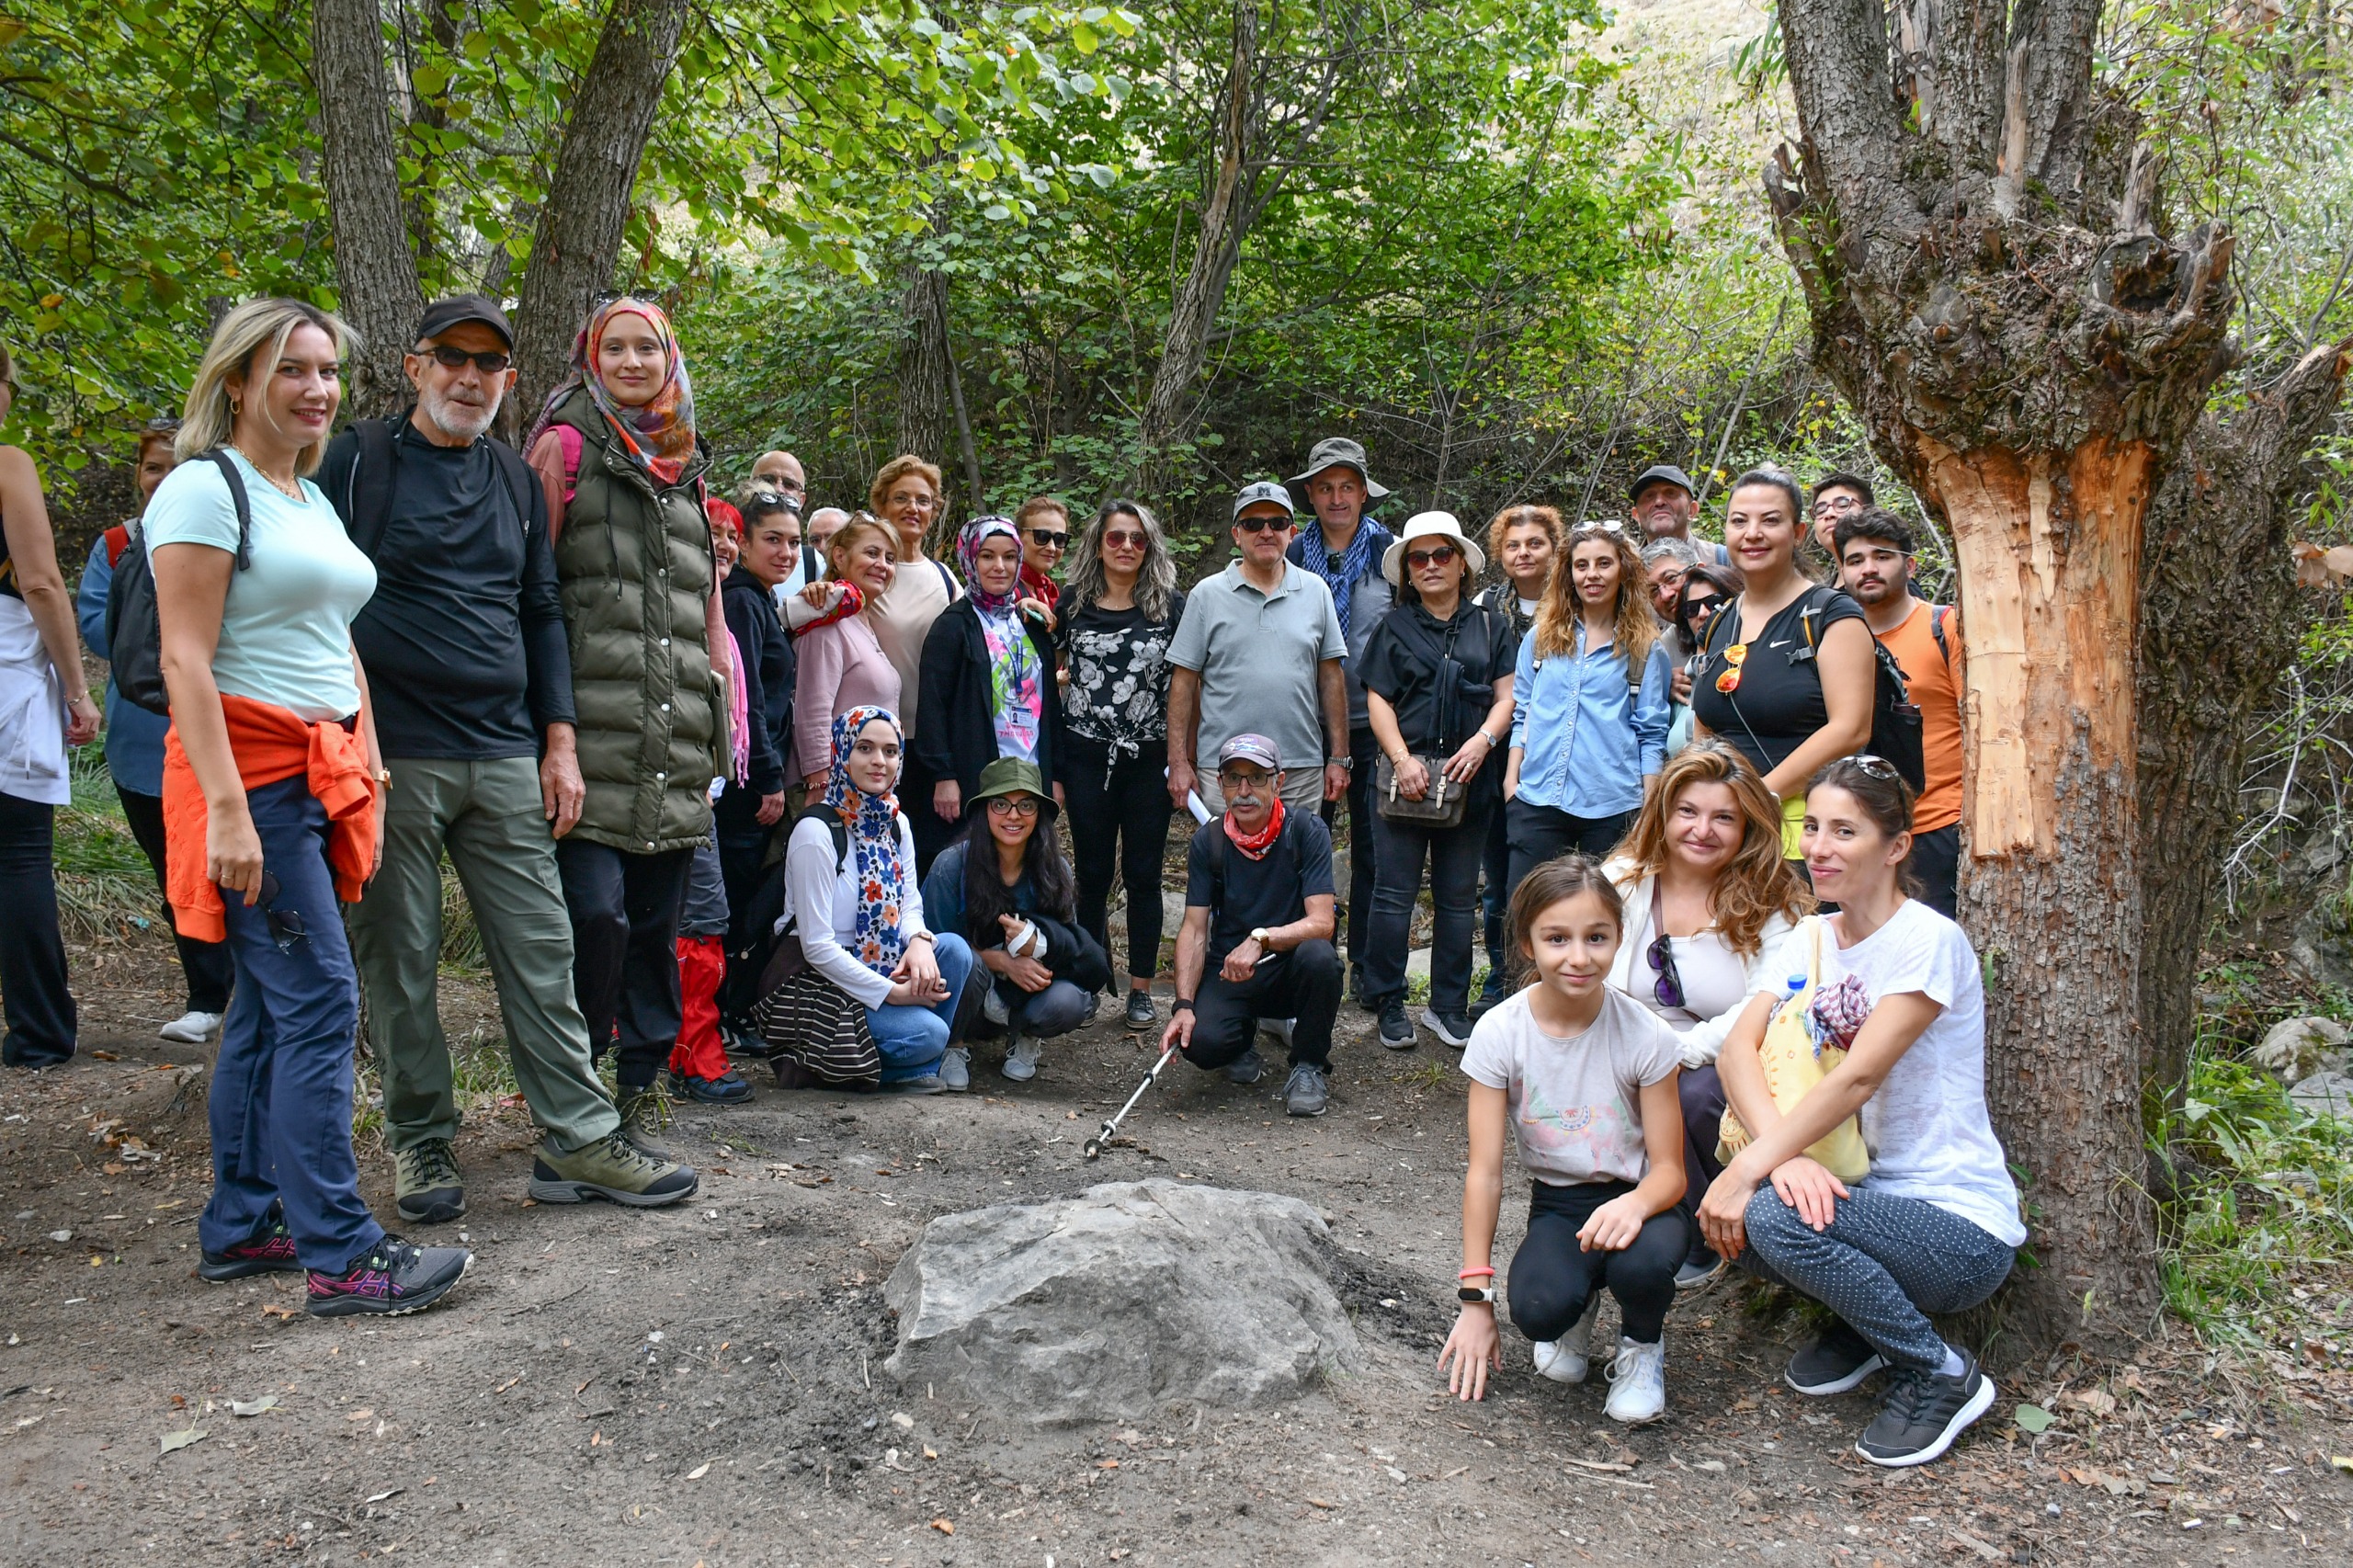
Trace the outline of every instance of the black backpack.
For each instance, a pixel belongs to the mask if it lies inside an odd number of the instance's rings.
[[[785,862],[782,858],[767,868],[729,941],[728,970],[730,976],[755,975],[755,995],[730,994],[742,1011],[804,967],[796,921],[779,926],[787,908]],[[825,822],[835,848],[837,872],[848,869],[850,859],[848,827],[833,809],[817,804],[807,807],[793,821],[793,828],[813,818]]]
[[[405,414],[394,417],[358,420],[349,427],[358,443],[351,468],[340,475],[321,475],[322,487],[341,516],[353,543],[373,562],[392,507],[392,440],[397,425],[408,418]],[[506,484],[519,522],[527,538],[536,521],[544,518],[533,506],[535,478],[521,456],[512,448],[493,437],[483,438]]]
[[[1915,793],[1926,787],[1922,711],[1910,699],[1903,671],[1889,650],[1872,636],[1875,675],[1870,752],[1891,762]],[[1792,664],[1814,661],[1818,646],[1817,619],[1825,612],[1827,598],[1838,591],[1819,585],[1807,590],[1800,615],[1804,644],[1789,655]],[[1720,610],[1711,621],[1702,652],[1714,653],[1719,628],[1739,625],[1739,602],[1735,600]],[[1942,647],[1941,629],[1931,621]]]
[[[109,588],[105,625],[111,677],[120,694],[138,707],[159,715],[168,715],[171,704],[161,669],[160,631],[152,569],[142,530],[133,528],[115,564]],[[225,480],[238,522],[235,570],[251,568],[251,509],[249,496],[237,467],[225,452],[213,449],[190,460],[210,460],[218,466]]]

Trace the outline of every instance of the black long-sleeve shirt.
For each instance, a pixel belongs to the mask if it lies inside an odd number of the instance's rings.
[[[739,565],[723,580],[722,610],[742,656],[748,736],[747,785],[752,794],[762,796],[780,791],[786,785],[785,758],[790,752],[797,669],[791,642],[783,628],[770,590]]]
[[[517,517],[511,487],[486,437],[460,449],[436,446],[403,417],[393,430],[390,516],[370,553],[380,574],[377,592],[351,629],[368,678],[381,749],[386,757],[477,760],[536,756],[545,726],[575,722],[568,644],[542,497],[528,470],[527,517]],[[354,495],[381,482],[373,475],[353,476],[360,443],[348,429],[331,443],[318,477],[350,528],[356,526]]]

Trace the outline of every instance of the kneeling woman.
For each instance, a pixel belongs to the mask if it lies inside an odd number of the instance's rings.
[[[1830,1307],[1839,1321],[1790,1362],[1786,1381],[1810,1396],[1845,1392],[1885,1365],[1893,1371],[1880,1408],[1856,1447],[1865,1460],[1894,1468],[1933,1460],[1994,1403],[1995,1390],[1971,1353],[1948,1345],[1928,1319],[1984,1302],[2007,1277],[2025,1234],[2018,1197],[1985,1109],[1984,990],[1976,954],[1956,924],[1906,894],[1913,796],[1890,762],[1866,755],[1835,761],[1817,773],[1805,798],[1802,841],[1815,892],[1840,912],[1799,926],[1727,1040],[1719,1063],[1724,1092],[1754,1140],[1725,1165],[1698,1209],[1710,1244],[1756,1275],[1793,1288]],[[1817,1047],[1843,1046],[1846,1058],[1791,1107],[1778,1108],[1759,1053],[1775,997],[1788,975],[1818,975],[1805,1024]],[[1871,1165],[1867,1179],[1846,1185],[1805,1153],[1857,1113]]]
[[[923,887],[926,917],[943,932],[961,933],[988,973],[980,1002],[986,1023],[1006,1029],[1010,1040],[1002,1075],[1019,1083],[1036,1076],[1043,1040],[1066,1034],[1085,1023],[1110,977],[1103,948],[1076,924],[1074,883],[1057,835],[1058,811],[1035,764],[1002,757],[982,768],[970,806],[968,829],[934,863]],[[969,1050],[951,1046],[940,1068],[942,1082],[952,1090],[969,1086]]]
[[[801,816],[789,839],[785,866],[787,910],[810,973],[828,984],[801,988],[802,1006],[776,1019],[769,1034],[784,1052],[771,1060],[779,1080],[794,1087],[823,1080],[797,1053],[841,1047],[862,1029],[879,1054],[881,1087],[909,1093],[937,1093],[943,1087],[938,1068],[952,1036],[958,1003],[973,961],[961,936],[932,932],[925,923],[911,829],[893,792],[903,764],[903,735],[893,714],[880,707],[858,706],[833,720],[831,766],[822,801]],[[841,1009],[842,998],[863,1011]]]
[[[1469,1155],[1462,1210],[1461,1313],[1438,1360],[1460,1398],[1483,1399],[1489,1373],[1501,1368],[1490,1258],[1502,1197],[1504,1131],[1510,1124],[1533,1189],[1525,1236],[1510,1266],[1507,1293],[1515,1325],[1535,1341],[1536,1369],[1557,1382],[1584,1381],[1603,1285],[1620,1301],[1622,1336],[1609,1369],[1608,1415],[1626,1424],[1656,1420],[1665,1413],[1663,1324],[1674,1294],[1674,1276],[1688,1249],[1688,1222],[1677,1205],[1685,1189],[1677,1087],[1680,1047],[1664,1023],[1608,983],[1623,931],[1620,897],[1595,860],[1573,854],[1536,867],[1514,892],[1508,917],[1517,957],[1533,965],[1536,982],[1485,1013],[1474,1027],[1461,1066],[1470,1079]]]

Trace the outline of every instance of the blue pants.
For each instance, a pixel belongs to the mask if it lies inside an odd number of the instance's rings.
[[[209,1251],[224,1252],[263,1232],[279,1210],[305,1268],[341,1275],[378,1244],[384,1233],[359,1194],[351,1131],[358,996],[356,974],[326,859],[327,818],[301,776],[250,790],[247,803],[278,896],[247,908],[239,893],[224,894],[227,939],[235,972],[209,1099],[214,1187],[199,1222],[200,1244]]]
[[[953,1024],[965,984],[975,967],[971,949],[962,937],[951,932],[935,933],[935,950],[938,971],[947,986],[947,997],[931,1006],[892,1005],[867,1008],[868,1023],[881,1059],[881,1080],[888,1084],[934,1074],[952,1035]]]

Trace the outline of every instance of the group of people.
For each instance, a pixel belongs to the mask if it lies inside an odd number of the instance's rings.
[[[1415,1047],[1406,967],[1425,879],[1431,903],[1427,1029],[1472,1078],[1462,1318],[1447,1354],[1467,1396],[1499,1362],[1487,1279],[1507,1123],[1535,1193],[1508,1299],[1546,1376],[1581,1380],[1603,1285],[1624,1312],[1610,1414],[1649,1420],[1664,1410],[1663,1322],[1673,1294],[1731,1259],[1828,1301],[1846,1325],[1790,1374],[1809,1392],[1897,1369],[1865,1457],[1917,1463],[1992,1397],[1918,1315],[1984,1299],[2022,1236],[1984,1112],[1975,968],[1953,914],[1961,763],[1959,626],[1913,593],[1911,528],[1847,473],[1802,491],[1769,468],[1732,482],[1720,544],[1693,538],[1699,493],[1665,464],[1636,479],[1627,520],[1567,523],[1549,506],[1507,505],[1476,540],[1442,509],[1376,521],[1388,494],[1357,441],[1318,441],[1301,473],[1244,485],[1231,503],[1232,561],[1188,590],[1154,511],[1116,496],[1083,522],[1051,496],[965,522],[936,548],[949,499],[938,467],[910,454],[882,465],[859,508],[811,508],[799,460],[766,452],[730,500],[718,497],[683,353],[662,310],[630,296],[599,303],[518,450],[490,435],[514,383],[513,332],[496,301],[463,295],[427,307],[406,359],[411,407],[335,431],[347,329],[308,304],[256,300],[222,320],[178,419],[142,436],[139,516],[94,544],[78,596],[82,633],[122,677],[148,637],[164,694],[108,687],[107,760],[166,898],[188,991],[168,1039],[222,1038],[210,1108],[216,1189],[201,1221],[206,1278],[301,1270],[319,1314],[417,1311],[454,1287],[471,1255],[389,1236],[361,1200],[348,1124],[361,986],[403,1220],[445,1223],[466,1212],[449,1052],[436,1013],[444,856],[465,888],[540,1142],[529,1190],[540,1201],[679,1202],[698,1180],[662,1143],[666,1101],[751,1098],[732,1060],[764,1060],[782,1087],[967,1090],[980,1042],[1014,1083],[1116,997],[1122,1021],[1238,1085],[1259,1081],[1261,1037],[1283,1051],[1290,1115],[1326,1111],[1337,1012],[1351,994],[1391,1050]],[[63,748],[98,732],[31,463],[0,448],[0,901],[11,1065],[63,1061],[74,1037],[49,862],[50,811],[65,801]],[[1795,1010],[1846,1058],[1799,1100],[1760,1062],[1770,1028]],[[1193,821],[1164,1023],[1160,882],[1177,812]],[[1821,1174],[1805,1152],[1858,1112],[1873,1157],[1869,1187]],[[1125,987],[1112,967],[1109,909],[1125,894]]]

